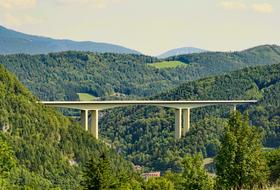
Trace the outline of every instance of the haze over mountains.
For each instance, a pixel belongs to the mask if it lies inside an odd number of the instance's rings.
[[[172,49],[161,54],[156,57],[161,58],[167,58],[167,57],[179,55],[185,54],[200,53],[208,51],[203,49],[192,47],[183,47],[181,48]]]
[[[25,34],[23,33],[8,29],[0,25],[0,54],[12,54],[16,53],[39,54],[43,54],[53,52],[58,52],[72,50],[80,51],[103,52],[119,53],[132,54],[140,54],[140,52],[121,46],[107,43],[100,43],[88,41],[84,41],[80,42],[69,40],[61,40],[38,36]]]
[[[101,43],[89,41],[76,41],[65,39],[54,39],[47,37],[32,35],[27,34],[10,29],[0,25],[0,54],[14,54],[18,53],[35,54],[43,54],[55,52],[70,51],[68,50],[79,51],[86,51],[104,53],[114,53],[137,54],[141,54],[140,52],[129,48],[118,45],[107,43]],[[191,47],[185,47],[173,49],[163,53],[156,57],[163,58],[184,54],[199,53],[207,51],[202,49]]]

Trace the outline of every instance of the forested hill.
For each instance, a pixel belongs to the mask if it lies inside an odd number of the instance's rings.
[[[191,129],[187,136],[177,141],[174,140],[174,113],[172,109],[166,109],[155,107],[139,107],[124,108],[108,111],[101,120],[101,134],[112,141],[118,149],[122,151],[124,155],[135,163],[159,170],[176,169],[182,156],[187,153],[202,152],[206,157],[215,155],[224,124],[231,108],[227,106],[216,106],[204,108],[191,109]],[[151,99],[174,100],[222,99],[224,100],[233,99],[256,99],[260,102],[251,106],[240,106],[237,108],[243,112],[249,111],[251,122],[264,132],[264,145],[268,147],[280,147],[280,63],[275,65],[263,66],[236,71],[226,75],[207,78],[196,81],[188,82],[170,91],[154,97]]]
[[[157,58],[141,55],[114,54],[108,53],[70,52],[54,53],[46,55],[22,55],[24,54],[0,56],[0,64],[2,64],[17,76],[20,81],[24,84],[37,96],[43,100],[75,100],[78,98],[76,93],[88,93],[94,96],[102,97],[111,96],[115,94],[122,94],[126,96],[134,96],[147,97],[173,88],[186,81],[199,79],[204,77],[222,74],[231,71],[254,65],[274,64],[280,62],[280,48],[277,46],[262,46],[240,52],[226,53],[204,53],[178,56],[168,59],[176,59],[184,62],[187,66],[173,68],[161,69],[155,68],[146,63],[160,62]]]
[[[36,103],[37,99],[21,84],[17,80],[14,76],[10,74],[0,64],[0,149],[1,153],[0,160],[1,164],[0,171],[0,189],[7,189],[3,185],[8,184],[9,189],[77,189],[80,181],[82,168],[87,161],[91,158],[99,156],[101,152],[108,152],[113,163],[115,162],[114,169],[115,173],[121,169],[124,171],[129,169],[130,164],[124,161],[112,151],[109,151],[102,143],[98,142],[88,133],[83,130],[79,125],[74,123],[54,110]],[[8,174],[4,172],[11,163],[16,164]],[[12,154],[5,156],[10,150],[7,146],[11,147]]]
[[[43,53],[58,52],[70,50],[82,51],[103,52],[119,53],[134,54],[141,54],[134,50],[124,47],[117,45],[106,43],[100,43],[88,41],[79,42],[70,40],[61,40],[55,39],[39,36],[30,35],[8,29],[0,25],[0,54],[12,54],[19,53],[38,54]]]
[[[180,55],[167,58],[166,60],[174,61],[172,60],[180,61],[187,64],[197,64],[203,66],[210,67],[214,70],[222,70],[226,68],[231,68],[232,69],[240,67],[249,66],[262,65],[274,63],[278,63],[280,59],[280,46],[274,45],[263,45],[241,51],[231,52],[205,52],[197,54]]]

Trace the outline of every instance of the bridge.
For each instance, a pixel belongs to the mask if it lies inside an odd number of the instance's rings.
[[[245,104],[249,104],[256,103],[258,100],[208,100],[186,101],[168,101],[146,100],[140,100],[138,101],[45,101],[39,102],[48,106],[64,108],[69,108],[81,110],[81,123],[84,129],[87,131],[90,129],[90,133],[98,140],[98,112],[101,110],[119,107],[129,106],[136,105],[148,105],[157,106],[175,109],[175,138],[180,139],[181,137],[186,135],[190,128],[190,115],[191,109],[201,107],[217,105],[232,105],[235,111],[237,105]],[[91,115],[91,119],[89,122],[89,113]]]

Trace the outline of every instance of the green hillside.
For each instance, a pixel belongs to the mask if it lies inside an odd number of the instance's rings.
[[[16,75],[19,80],[31,90],[33,94],[43,100],[78,100],[78,93],[87,93],[93,96],[105,98],[113,94],[123,94],[126,98],[133,97],[147,97],[176,87],[186,81],[199,79],[208,76],[219,75],[231,71],[241,69],[245,67],[257,65],[272,64],[278,63],[280,59],[280,47],[276,46],[262,46],[240,52],[228,53],[224,52],[191,54],[168,58],[166,61],[180,61],[188,64],[188,67],[180,67],[160,69],[154,68],[147,65],[149,63],[160,62],[156,58],[140,55],[115,54],[107,53],[102,54],[85,52],[72,52],[54,53],[46,55],[12,55],[0,56],[0,63]]]
[[[211,157],[215,155],[219,144],[219,139],[231,108],[226,106],[216,106],[205,108],[199,108],[191,110],[191,129],[186,137],[178,141],[174,140],[174,113],[172,109],[166,109],[155,107],[147,107],[137,106],[135,107],[123,108],[107,111],[101,120],[101,132],[102,136],[110,139],[126,157],[134,163],[148,167],[157,170],[178,169],[178,164],[183,156],[187,153],[201,152],[206,157]],[[280,147],[280,84],[280,64],[274,64],[276,65],[262,66],[236,71],[226,75],[207,78],[196,81],[188,82],[170,91],[154,97],[151,99],[174,100],[222,99],[257,99],[260,101],[255,105],[237,107],[243,112],[249,112],[252,123],[264,132],[264,145],[268,147]]]
[[[181,55],[170,57],[165,60],[170,61],[180,61],[184,63],[193,64],[197,64],[203,66],[211,67],[213,69],[222,70],[226,68],[230,68],[233,69],[237,67],[250,66],[258,65],[262,65],[274,63],[279,63],[280,55],[280,47],[276,45],[262,45],[242,51],[236,52],[207,52],[196,54]],[[216,67],[219,66],[219,68]]]
[[[81,177],[82,168],[89,159],[97,157],[103,152],[110,154],[110,159],[114,164],[114,170],[116,173],[120,170],[126,171],[130,174],[131,164],[126,162],[117,155],[114,151],[110,150],[103,144],[97,141],[88,133],[83,130],[80,125],[74,123],[56,111],[36,103],[37,99],[21,84],[17,80],[14,76],[8,73],[7,70],[0,66],[0,150],[1,154],[0,159],[0,189],[6,189],[3,185],[8,182],[10,189],[50,189],[54,188],[59,189],[74,189],[78,188]],[[11,155],[15,156],[15,161],[10,162],[16,164],[10,173],[6,174],[2,173],[4,167],[1,163],[7,164],[9,159],[13,159]],[[9,153],[7,146],[10,146],[13,153]],[[2,153],[8,154],[3,161]],[[5,177],[3,182],[3,176]]]
[[[178,61],[162,61],[160,62],[159,62],[148,64],[150,66],[161,69],[162,68],[174,68],[180,66],[185,66],[187,65],[182,62]]]

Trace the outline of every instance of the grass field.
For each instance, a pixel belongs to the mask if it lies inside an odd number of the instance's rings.
[[[86,93],[77,93],[78,97],[79,95],[79,100],[82,101],[90,101],[95,99],[96,97],[90,94]]]
[[[163,61],[161,62],[151,63],[147,65],[158,68],[174,68],[180,66],[186,66],[186,64],[182,62],[178,61]]]

